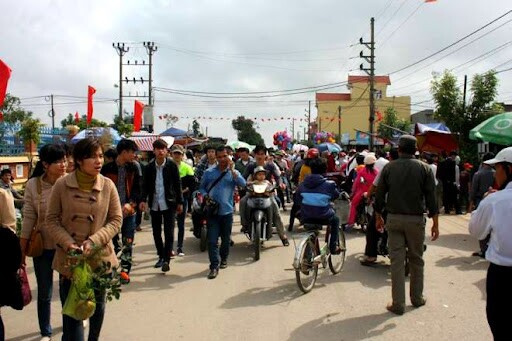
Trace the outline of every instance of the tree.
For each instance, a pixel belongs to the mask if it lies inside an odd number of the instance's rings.
[[[394,138],[397,134],[397,129],[404,132],[410,132],[410,122],[407,120],[399,118],[396,109],[389,107],[385,110],[385,114],[377,129],[379,136],[388,139]],[[396,129],[389,128],[391,127],[396,128]]]
[[[195,137],[199,137],[201,135],[200,132],[200,125],[197,120],[194,119],[192,123],[193,135]]]
[[[21,123],[25,120],[32,117],[33,113],[29,111],[27,111],[20,107],[20,98],[16,97],[6,93],[4,104],[0,108],[3,114],[3,122],[7,124],[0,124],[0,141],[4,140],[5,133],[9,130],[13,133],[15,128],[14,125],[18,123]]]
[[[44,126],[39,119],[36,119],[29,117],[23,121],[21,125],[21,129],[16,134],[23,140],[24,144],[28,147],[30,163],[29,168],[29,174],[32,167],[33,153],[32,155],[33,146],[37,146],[40,142],[41,138],[40,137],[40,129]]]
[[[78,122],[75,121],[75,118],[73,114],[69,113],[67,117],[60,122],[62,127],[64,128],[70,125],[77,125],[81,130],[85,129],[89,126],[90,127],[109,127],[109,124],[103,121],[92,118],[91,123],[92,124],[87,125],[87,121],[86,116],[85,114],[81,116]]]
[[[503,111],[503,107],[495,102],[497,94],[498,81],[494,69],[483,74],[477,74],[473,77],[470,92],[470,101],[467,106],[463,103],[461,90],[457,85],[457,80],[455,76],[446,70],[441,77],[435,77],[432,82],[431,88],[431,92],[436,103],[435,113],[435,117],[443,121],[453,133],[459,133],[459,147],[462,159],[477,162],[477,144],[473,141],[469,141],[469,131],[482,122],[490,117]]]
[[[239,116],[234,120],[232,122],[232,126],[237,132],[237,137],[239,141],[242,141],[252,145],[264,145],[264,141],[262,137],[254,128],[254,123],[251,119],[247,119],[243,116]]]
[[[111,128],[115,129],[120,133],[118,134],[123,135],[126,137],[130,137],[133,132],[134,127],[133,122],[133,114],[125,113],[121,120],[120,115],[115,115],[113,119],[114,123],[110,125]]]

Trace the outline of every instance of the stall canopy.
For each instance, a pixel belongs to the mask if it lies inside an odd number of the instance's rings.
[[[188,132],[187,131],[172,127],[168,129],[159,134],[162,136],[167,136],[180,137],[184,137],[189,135],[193,135]]]
[[[480,140],[497,144],[507,146],[512,145],[512,113],[506,112],[491,117],[480,124],[471,130],[469,134],[469,138],[473,140]]]
[[[426,152],[439,153],[443,151],[449,152],[458,149],[458,134],[452,134],[446,125],[439,123],[423,124],[416,122],[414,135],[417,137],[418,149],[422,152]]]
[[[146,132],[135,132],[128,138],[135,142],[140,151],[152,151],[153,149],[152,143],[157,139],[160,138],[166,141],[169,147],[173,145],[174,141],[174,137],[170,136],[161,136],[157,134],[154,134]]]

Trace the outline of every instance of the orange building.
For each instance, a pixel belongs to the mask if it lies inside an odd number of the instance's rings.
[[[316,93],[316,99],[317,117],[315,123],[318,131],[325,131],[330,132],[336,135],[341,134],[349,137],[350,140],[355,140],[356,130],[367,132],[369,129],[369,109],[370,89],[369,76],[349,76],[347,86],[350,91],[349,93]],[[375,101],[376,121],[380,115],[384,115],[385,110],[389,107],[395,108],[400,118],[410,120],[411,115],[410,106],[411,101],[410,96],[391,97],[387,97],[387,86],[392,85],[389,76],[375,76],[375,90],[374,95]],[[338,108],[341,108],[341,122],[339,118]],[[374,127],[376,132],[377,126],[377,122]]]

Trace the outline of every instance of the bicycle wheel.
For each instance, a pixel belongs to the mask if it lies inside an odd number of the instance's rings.
[[[261,222],[254,222],[253,225],[254,227],[252,233],[252,237],[254,249],[254,260],[257,261],[260,259],[261,243],[261,232],[262,226]]]
[[[314,262],[314,258],[318,255],[313,239],[309,238],[306,243],[303,244],[302,249],[300,253],[299,268],[295,270],[296,272],[296,280],[299,288],[302,292],[307,293],[312,290],[315,284],[317,276],[318,270],[318,263]]]
[[[346,245],[345,236],[343,231],[340,227],[339,229],[337,246],[338,247],[342,250],[337,254],[334,254],[330,253],[328,259],[329,267],[331,271],[333,274],[337,274],[340,272],[344,265],[346,253]]]

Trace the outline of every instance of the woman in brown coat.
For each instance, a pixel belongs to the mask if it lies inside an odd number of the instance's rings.
[[[77,170],[57,180],[51,194],[47,214],[47,223],[48,229],[56,244],[56,251],[53,263],[53,268],[60,273],[60,295],[63,306],[71,286],[71,270],[68,264],[68,253],[74,250],[81,251],[86,256],[91,254],[95,249],[100,248],[101,261],[108,262],[115,268],[118,264],[117,257],[113,251],[112,238],[118,234],[122,221],[122,212],[116,187],[113,182],[100,174],[103,163],[103,151],[100,142],[92,138],[86,138],[76,144],[73,151],[73,155]],[[105,293],[96,291],[96,309],[90,320],[89,341],[98,340],[103,321],[105,308]],[[82,322],[63,314],[63,340],[84,340],[84,332]],[[93,270],[101,264],[90,264]]]
[[[24,195],[23,218],[23,224],[20,238],[22,254],[22,263],[25,264],[25,251],[32,230],[36,227],[41,231],[44,249],[42,255],[33,258],[34,268],[37,281],[37,308],[39,325],[42,338],[41,341],[50,341],[52,334],[52,328],[50,323],[52,294],[53,288],[53,275],[52,264],[55,252],[55,245],[48,231],[45,223],[47,203],[53,186],[57,180],[65,174],[66,166],[66,161],[65,150],[61,145],[53,144],[46,144],[39,151],[39,160],[29,181],[27,182]]]

